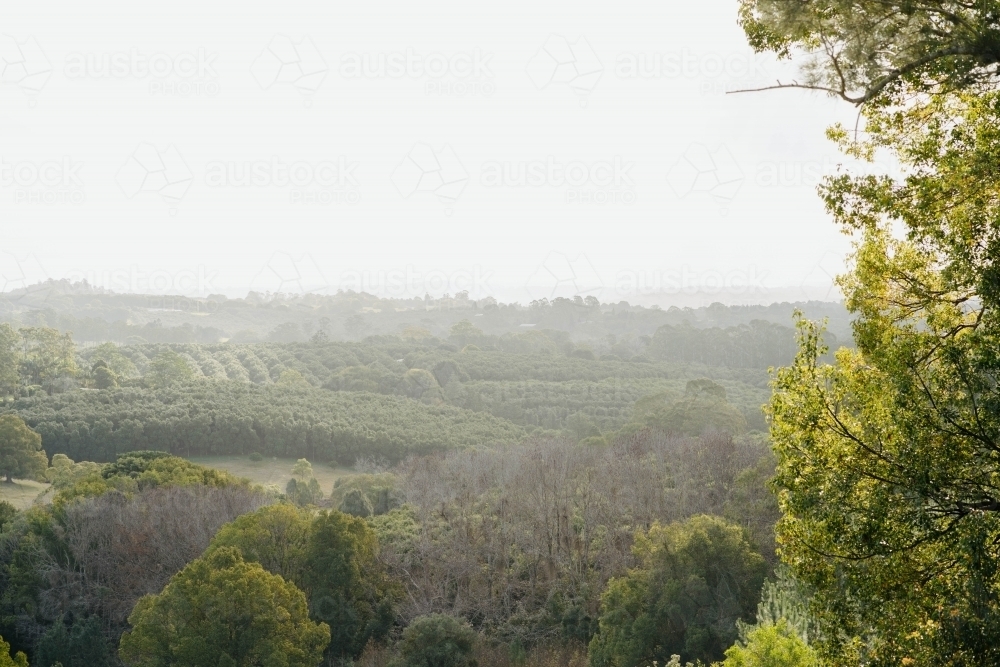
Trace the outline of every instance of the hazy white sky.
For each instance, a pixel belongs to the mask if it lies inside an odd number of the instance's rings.
[[[459,291],[518,300],[578,292],[609,300],[684,302],[697,290],[724,301],[758,301],[828,295],[829,275],[838,272],[848,244],[822,210],[814,185],[842,159],[822,131],[836,119],[854,123],[853,107],[801,91],[727,95],[727,90],[764,85],[789,72],[788,66],[751,53],[736,23],[736,0],[589,2],[324,2],[210,3],[181,0],[150,5],[111,1],[17,3],[4,8],[0,34],[0,290],[43,278],[82,278],[121,291],[244,295],[247,288],[334,291],[339,287],[408,296]]]

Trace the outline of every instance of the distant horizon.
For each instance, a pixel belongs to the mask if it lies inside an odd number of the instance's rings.
[[[300,285],[294,281],[280,289],[267,289],[260,286],[212,287],[206,290],[185,292],[163,291],[129,291],[81,280],[51,278],[25,285],[10,286],[0,291],[0,299],[21,293],[29,294],[45,289],[49,283],[66,283],[71,290],[81,290],[85,286],[97,293],[127,296],[142,296],[160,299],[186,299],[207,300],[216,295],[235,300],[245,300],[254,295],[290,298],[313,296],[328,297],[346,293],[365,294],[379,299],[409,301],[428,297],[433,300],[453,298],[463,291],[472,302],[491,298],[500,304],[527,307],[533,301],[593,296],[603,305],[613,305],[624,301],[633,306],[668,308],[704,308],[716,303],[726,306],[769,306],[778,304],[807,302],[842,303],[843,299],[835,285],[764,286],[744,289],[683,289],[648,293],[619,291],[613,286],[582,286],[578,289],[561,285],[543,284],[514,286],[500,285],[487,292],[474,293],[468,290],[429,292],[424,293],[357,289],[352,286],[325,285],[321,286]]]

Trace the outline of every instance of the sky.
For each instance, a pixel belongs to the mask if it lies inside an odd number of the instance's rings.
[[[82,280],[120,292],[244,296],[248,290],[332,293],[343,288],[405,298],[459,292],[516,301],[582,294],[607,302],[688,305],[838,298],[831,278],[842,270],[849,243],[822,208],[815,185],[845,161],[823,133],[833,123],[855,124],[854,107],[805,90],[731,93],[793,78],[794,67],[751,52],[736,21],[736,0],[588,2],[216,2],[127,3],[25,2],[4,8],[0,36],[0,291],[48,278]]]

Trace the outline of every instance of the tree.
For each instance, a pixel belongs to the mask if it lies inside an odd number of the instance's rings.
[[[12,658],[10,655],[10,644],[6,642],[0,636],[0,667],[28,667],[28,661],[26,656],[23,652],[19,652]]]
[[[623,577],[612,579],[601,599],[602,607],[598,632],[590,642],[591,666],[596,667],[624,667],[657,661],[666,663],[674,653],[687,660],[718,660],[737,637],[737,620],[751,621],[767,568],[763,557],[753,549],[740,528],[717,517],[701,515],[684,522],[667,525],[654,524],[646,533],[637,533],[634,552],[642,564]]]
[[[237,548],[247,561],[259,562],[270,572],[293,582],[307,593],[311,618],[329,624],[332,633],[326,656],[331,660],[358,656],[370,639],[378,641],[386,636],[393,622],[392,602],[394,590],[377,559],[378,547],[374,533],[364,520],[335,512],[324,511],[315,516],[286,504],[278,504],[246,515],[221,529],[206,551],[206,558],[219,549]]]
[[[20,373],[26,384],[50,387],[61,378],[74,376],[77,371],[75,360],[75,347],[70,333],[62,334],[58,330],[42,327],[20,328],[21,346],[20,357]]]
[[[16,331],[8,323],[1,323],[0,328],[0,398],[4,398],[8,395],[16,392],[20,384],[20,375],[19,371],[20,355],[19,343],[20,339]]]
[[[856,104],[900,100],[912,92],[938,92],[975,87],[990,87],[996,84],[1000,54],[1000,4],[994,0],[970,2],[927,0],[740,0],[740,21],[752,46],[758,51],[771,51],[782,57],[805,51],[802,83],[779,84],[771,87],[802,87],[822,90]]]
[[[474,667],[475,663],[471,656],[477,634],[468,624],[452,616],[441,614],[432,614],[415,618],[404,631],[400,645],[400,658],[399,663],[401,667]]]
[[[283,371],[282,371],[276,383],[277,385],[290,388],[309,388],[312,386],[299,371],[292,369],[288,369]]]
[[[818,667],[819,663],[816,653],[796,634],[788,629],[786,621],[782,620],[775,624],[761,625],[754,628],[748,633],[745,642],[736,644],[726,650],[722,667]]]
[[[915,109],[869,113],[869,141],[850,147],[863,155],[887,147],[901,159],[907,178],[841,176],[828,182],[823,191],[829,211],[856,240],[850,271],[839,280],[853,314],[856,349],[838,351],[835,366],[821,363],[820,326],[800,321],[800,351],[793,365],[777,373],[770,409],[778,466],[774,484],[783,516],[777,527],[783,557],[797,578],[812,586],[824,638],[816,647],[833,664],[938,663],[947,654],[951,665],[979,665],[1000,662],[1000,494],[994,481],[1000,473],[1000,392],[995,379],[1000,371],[1000,206],[991,174],[1000,156],[1000,94],[932,96]]]
[[[710,380],[689,380],[683,397],[676,399],[665,393],[648,396],[637,401],[634,407],[633,422],[654,428],[669,434],[698,436],[708,431],[719,431],[735,435],[747,431],[746,420],[742,413],[727,402],[725,389]]]
[[[357,657],[370,639],[380,640],[386,636],[394,619],[392,608],[393,589],[377,561],[378,549],[377,538],[364,519],[347,515],[337,511],[323,511],[313,520],[305,553],[302,586],[308,593],[313,617],[328,622],[332,630],[328,657]]]
[[[60,664],[64,667],[102,667],[110,664],[111,655],[104,637],[99,620],[95,615],[83,620],[70,618],[68,624],[62,619],[58,620],[40,639],[34,659],[37,664],[50,665]]]
[[[306,458],[300,458],[293,467],[292,474],[295,477],[300,479],[307,480],[314,477],[314,475],[311,463]]]
[[[343,513],[362,518],[371,516],[373,512],[373,507],[371,502],[361,489],[355,488],[347,492],[344,496],[338,508]]]
[[[163,386],[188,380],[194,376],[194,372],[183,357],[172,350],[166,350],[155,357],[150,364],[150,369],[147,375],[148,380],[155,386]]]
[[[331,636],[327,624],[309,621],[305,596],[295,585],[267,572],[258,564],[244,561],[239,551],[233,548],[220,548],[207,557],[193,561],[172,579],[159,595],[147,595],[138,602],[129,619],[132,629],[123,635],[120,644],[120,656],[125,663],[139,667],[181,664],[197,667],[275,665],[316,667]]]
[[[5,476],[7,482],[12,484],[14,475],[22,479],[43,480],[48,462],[47,456],[41,447],[42,441],[41,436],[27,426],[21,418],[15,415],[0,415],[0,475]]]
[[[110,389],[118,386],[118,378],[114,372],[109,368],[105,366],[101,366],[93,369],[94,382],[97,389]]]

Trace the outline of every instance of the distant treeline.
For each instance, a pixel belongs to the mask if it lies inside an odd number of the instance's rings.
[[[701,308],[656,308],[620,302],[601,302],[593,297],[539,299],[526,304],[502,304],[491,298],[471,299],[464,293],[433,298],[380,298],[370,294],[348,291],[330,295],[249,294],[243,299],[230,299],[216,293],[202,298],[163,295],[117,294],[82,283],[51,281],[0,296],[0,320],[19,326],[46,326],[73,332],[75,340],[87,342],[152,343],[273,342],[306,342],[320,331],[331,340],[359,340],[371,335],[396,334],[409,327],[419,327],[438,337],[446,338],[454,325],[468,319],[489,336],[499,336],[529,327],[566,331],[574,340],[605,343],[608,337],[629,341],[652,335],[660,326],[690,326],[698,329],[738,327],[759,320],[790,327],[796,307],[812,319],[828,319],[830,329],[843,339],[850,337],[849,316],[841,304],[829,302],[779,303],[766,306],[727,306],[716,304]]]

